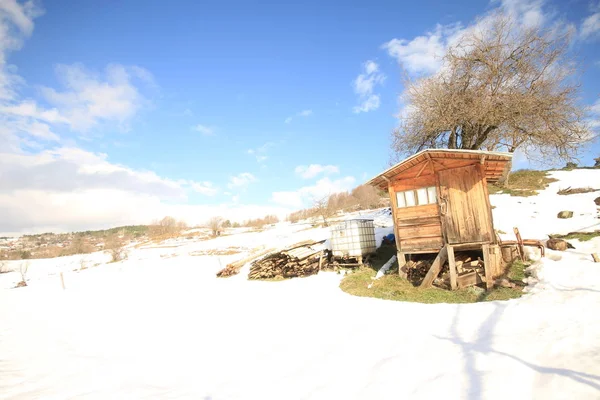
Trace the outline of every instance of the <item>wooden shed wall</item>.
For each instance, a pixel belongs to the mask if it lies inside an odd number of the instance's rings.
[[[495,243],[495,237],[487,188],[484,165],[470,160],[445,160],[437,163],[430,159],[418,163],[394,177],[387,185],[392,205],[395,233],[398,250],[404,253],[437,252],[447,243],[464,243],[474,241],[478,242]],[[421,188],[435,186],[437,191],[437,204],[397,208],[396,192]],[[440,212],[440,196],[446,196],[447,213],[442,216]],[[459,170],[468,171],[471,183],[468,187],[463,182],[468,180],[460,176]],[[446,184],[440,188],[440,173],[444,174]],[[459,216],[455,211],[461,211]],[[466,225],[463,221],[470,221]],[[450,231],[452,238],[448,237]]]
[[[431,170],[421,176],[408,180],[395,180],[390,182],[389,189],[394,220],[395,233],[398,250],[402,252],[409,253],[428,251],[435,251],[440,249],[444,243],[438,203],[418,206],[397,208],[396,193],[401,191],[417,189],[431,186],[435,186],[439,193],[436,177]]]

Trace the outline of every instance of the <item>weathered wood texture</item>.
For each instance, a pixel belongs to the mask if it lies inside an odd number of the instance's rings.
[[[449,246],[446,246],[448,258],[450,278],[451,287],[452,291],[457,289],[457,271],[454,252],[454,248],[452,246],[448,245]]]
[[[397,243],[400,251],[407,253],[414,251],[430,250],[434,252],[439,250],[443,245],[442,230],[437,203],[419,206],[402,208],[396,210],[395,224],[397,228]]]
[[[440,171],[438,173],[440,184],[440,192],[439,196],[442,212],[442,223],[443,231],[447,243],[452,244],[470,242],[493,242],[495,237],[491,223],[491,210],[487,202],[483,185],[483,178],[479,164],[475,165]]]
[[[460,289],[470,286],[476,285],[480,283],[484,282],[481,276],[478,272],[474,271],[469,273],[459,276],[457,280],[457,287]]]
[[[448,256],[446,245],[440,251],[431,266],[431,267],[420,285],[421,288],[427,288],[431,287],[433,282],[439,274]]]

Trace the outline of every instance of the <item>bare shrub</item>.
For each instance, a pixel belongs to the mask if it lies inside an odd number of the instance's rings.
[[[211,231],[213,236],[215,237],[219,235],[223,224],[223,218],[219,216],[214,216],[216,217],[213,217],[208,221],[207,226]]]
[[[151,234],[154,236],[160,236],[173,235],[178,233],[187,228],[187,224],[183,221],[179,221],[170,216],[166,216],[160,220],[154,221],[152,224]]]
[[[127,252],[125,248],[125,242],[120,238],[116,235],[114,235],[106,240],[105,245],[105,252],[111,256],[111,262],[116,262],[124,260],[127,258]]]
[[[29,262],[21,262],[19,266],[19,272],[21,276],[21,280],[17,283],[16,287],[22,287],[27,286],[26,279],[27,281],[27,273],[29,266]]]
[[[377,189],[372,186],[368,185],[361,185],[352,190],[352,197],[357,201],[360,208],[363,209],[371,209],[375,208],[379,206],[381,197]]]

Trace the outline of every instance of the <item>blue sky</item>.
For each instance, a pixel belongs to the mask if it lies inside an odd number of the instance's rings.
[[[498,7],[525,24],[568,27],[575,33],[571,51],[583,64],[581,104],[593,106],[600,116],[600,51],[600,4],[587,1],[552,2],[540,0],[466,1],[456,4],[430,1],[408,2],[303,2],[297,4],[237,1],[169,2],[160,1],[22,2],[0,0],[1,19],[0,46],[0,115],[5,127],[0,133],[1,175],[0,202],[5,214],[0,232],[85,229],[125,223],[144,223],[169,213],[197,224],[215,214],[240,220],[272,212],[282,215],[330,193],[355,187],[388,166],[391,134],[400,106],[402,68],[414,77],[435,72],[439,58],[452,35]],[[597,143],[582,153],[582,163],[590,164],[600,153]]]

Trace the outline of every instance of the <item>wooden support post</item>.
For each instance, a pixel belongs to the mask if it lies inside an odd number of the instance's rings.
[[[447,245],[447,252],[449,267],[450,277],[451,289],[456,291],[457,287],[457,271],[455,262],[454,249],[451,245]]]
[[[321,271],[322,267],[323,257],[323,253],[322,251],[319,257],[319,259],[318,270]]]
[[[407,274],[406,257],[404,253],[399,251],[398,250],[397,255],[399,273],[400,277],[405,279],[407,278]]]
[[[66,289],[63,275],[63,272],[60,272],[60,277],[62,289],[64,290]]]
[[[425,168],[426,167],[429,165],[429,160],[425,160],[427,161],[424,161],[422,166],[419,170],[416,176],[415,175],[415,179],[419,177]]]
[[[492,258],[490,255],[490,247],[488,244],[484,244],[482,247],[483,252],[484,266],[486,285],[487,290],[490,290],[493,286],[493,274],[494,266],[491,264],[493,263]]]
[[[420,286],[422,288],[427,288],[431,287],[433,282],[439,274],[447,258],[448,253],[447,252],[447,246],[444,246],[440,251],[434,261],[430,269],[423,280]]]
[[[521,260],[521,261],[525,261],[525,257],[524,246],[523,241],[518,228],[514,226],[513,230],[516,236],[517,241],[518,245],[518,249],[520,254]]]

